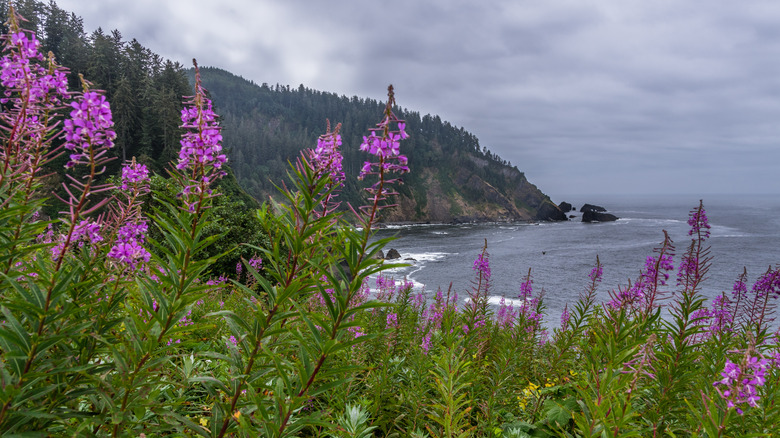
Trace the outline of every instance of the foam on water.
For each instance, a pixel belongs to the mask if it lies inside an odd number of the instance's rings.
[[[513,307],[521,307],[525,301],[523,299],[515,298],[509,298],[498,296],[493,295],[488,297],[488,304],[496,306],[500,306],[503,298],[504,305],[510,305]],[[469,297],[466,297],[464,300],[465,303],[469,303],[471,301]]]

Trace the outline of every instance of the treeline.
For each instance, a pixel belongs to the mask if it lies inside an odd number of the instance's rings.
[[[108,166],[105,175],[117,174],[121,163],[133,157],[164,177],[166,164],[176,158],[179,151],[181,98],[192,94],[192,69],[154,53],[134,39],[126,40],[119,30],[86,32],[82,18],[57,6],[56,1],[18,0],[13,3],[16,11],[25,18],[22,27],[35,31],[42,43],[42,52],[53,52],[58,63],[70,68],[69,83],[71,89],[81,89],[80,74],[90,81],[90,87],[103,90],[111,104],[117,135],[116,146],[111,152],[117,159]],[[358,206],[365,198],[363,188],[366,184],[355,179],[367,157],[358,148],[368,128],[377,123],[384,107],[381,101],[312,90],[303,86],[259,85],[217,68],[201,68],[203,84],[210,93],[223,128],[224,144],[241,188],[231,184],[247,205],[255,204],[242,193],[242,189],[259,201],[277,193],[276,186],[285,180],[290,161],[295,159],[301,150],[315,145],[317,137],[325,132],[326,120],[342,124],[344,167],[347,178],[340,199]],[[525,177],[511,164],[481,146],[476,136],[434,115],[425,115],[398,107],[395,114],[407,121],[407,131],[412,137],[403,143],[403,153],[408,156],[411,171],[399,189],[402,196],[413,201],[418,219],[424,217],[423,211],[428,195],[426,182],[439,181],[445,196],[477,202],[484,198],[484,191],[464,184],[474,175],[510,198],[517,199],[511,193]],[[48,183],[54,191],[60,187],[60,170],[66,159],[62,156],[61,161],[52,163],[53,177]],[[0,21],[7,23],[9,0],[0,0]],[[525,200],[515,201],[518,207],[525,208]],[[403,91],[399,90],[399,101],[403,103]]]
[[[164,59],[134,39],[126,41],[118,29],[107,32],[100,28],[89,33],[84,30],[83,18],[59,8],[55,1],[44,2],[35,0],[0,0],[0,19],[4,35],[7,31],[9,3],[13,3],[15,9],[26,21],[20,23],[23,28],[35,31],[42,43],[42,53],[53,52],[58,64],[66,66],[70,69],[69,80],[70,89],[81,90],[80,73],[91,83],[90,88],[103,89],[111,104],[117,134],[116,147],[112,152],[119,159],[113,161],[107,170],[108,175],[116,173],[122,161],[135,157],[159,173],[165,164],[178,155],[180,134],[180,112],[182,108],[182,96],[192,95],[192,91],[183,66],[176,62]]]
[[[363,184],[355,180],[367,156],[358,149],[368,128],[379,122],[385,103],[370,98],[348,97],[299,86],[258,84],[218,68],[202,67],[201,72],[203,84],[207,88],[222,119],[224,144],[229,153],[231,166],[242,186],[252,195],[260,200],[277,192],[273,185],[285,179],[289,160],[293,160],[302,149],[315,146],[317,137],[326,131],[326,118],[334,125],[342,123],[344,168],[347,178],[341,200],[354,203],[361,202]],[[506,177],[506,169],[512,165],[481,146],[475,135],[442,119],[437,115],[425,115],[398,107],[395,112],[401,118],[406,120],[409,139],[402,143],[402,152],[409,157],[410,174],[404,176],[405,184],[399,188],[403,195],[410,197],[424,197],[423,188],[417,185],[427,170],[451,184],[456,171],[465,168],[502,191],[516,180]],[[397,90],[399,102],[403,102],[403,90]],[[194,72],[190,69],[191,80]]]
[[[171,181],[167,179],[167,166],[178,159],[182,131],[180,127],[184,96],[193,95],[193,89],[187,76],[187,71],[180,63],[165,59],[142,45],[135,38],[127,42],[117,29],[106,33],[100,28],[90,33],[85,32],[82,18],[62,9],[54,1],[18,0],[12,2],[16,11],[24,20],[19,24],[25,29],[35,32],[42,45],[41,53],[52,52],[58,64],[69,68],[69,90],[82,90],[80,74],[90,83],[90,88],[103,90],[110,103],[117,136],[114,148],[107,152],[116,159],[109,162],[98,182],[116,182],[122,163],[133,158],[160,176],[152,178],[156,190],[175,198],[176,193]],[[254,211],[260,205],[237,185],[233,172],[227,167],[227,175],[217,184],[223,195],[214,204],[214,215],[221,224],[205,230],[207,235],[223,234],[212,248],[222,254],[240,243],[249,243],[263,247],[267,239],[254,215]],[[67,198],[61,184],[65,180],[63,167],[67,159],[67,153],[47,165],[50,176],[44,181],[44,193],[54,192],[60,197]],[[231,275],[241,257],[252,258],[256,251],[246,247],[241,247],[213,265],[212,275]],[[56,217],[66,208],[55,196],[49,196],[42,212],[49,217]],[[3,35],[8,31],[9,0],[0,0],[0,19]],[[159,206],[159,200],[149,200],[144,205],[145,213],[152,214],[152,209]],[[103,192],[92,195],[96,200],[113,192]],[[154,236],[160,232],[152,225],[149,232]],[[56,139],[52,146],[58,146],[62,139]],[[206,257],[214,255],[206,252],[199,257]]]

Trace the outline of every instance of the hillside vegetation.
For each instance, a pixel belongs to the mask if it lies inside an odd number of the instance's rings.
[[[278,192],[273,183],[284,180],[290,162],[305,148],[313,147],[317,136],[325,132],[327,119],[334,125],[340,122],[343,141],[344,168],[347,183],[340,200],[359,206],[365,196],[355,178],[366,159],[366,154],[357,149],[367,131],[366,127],[374,126],[376,114],[382,111],[384,104],[377,100],[343,96],[300,87],[258,85],[219,68],[201,68],[202,80],[221,116],[225,148],[229,151],[230,162],[240,184],[253,196],[262,200]],[[544,202],[554,207],[547,196],[527,180],[523,172],[480,145],[476,136],[437,117],[396,107],[396,115],[405,120],[410,138],[405,142],[403,153],[408,156],[410,170],[399,190],[398,208],[384,217],[386,221],[425,221],[440,222],[486,220],[518,220],[549,219],[549,211],[542,217],[537,216],[538,209]]]

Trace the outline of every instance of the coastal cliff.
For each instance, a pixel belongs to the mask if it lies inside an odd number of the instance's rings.
[[[383,111],[384,103],[375,100],[343,96],[300,87],[258,85],[221,69],[204,67],[201,71],[202,82],[210,93],[217,111],[222,115],[224,146],[229,152],[230,164],[240,185],[251,195],[261,201],[278,193],[272,182],[284,181],[291,162],[295,160],[302,149],[316,145],[316,137],[325,132],[327,120],[333,128],[339,123],[342,139],[343,169],[347,179],[338,200],[356,206],[367,202],[364,188],[371,181],[357,182],[356,177],[367,156],[358,149],[368,128],[376,125]],[[390,222],[440,222],[566,220],[565,214],[515,166],[481,145],[475,135],[442,119],[437,115],[421,115],[417,112],[398,107],[393,110],[405,122],[410,138],[402,143],[402,153],[408,157],[410,172],[403,176],[403,183],[394,187],[400,194],[392,200],[399,207],[383,211],[382,221]],[[399,102],[403,101],[403,92],[396,92]]]

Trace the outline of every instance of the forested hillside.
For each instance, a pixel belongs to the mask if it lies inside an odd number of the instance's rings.
[[[344,168],[347,178],[341,200],[356,204],[362,202],[364,194],[356,177],[366,157],[358,148],[367,129],[378,122],[385,104],[372,99],[340,96],[307,88],[265,84],[259,85],[217,68],[201,68],[203,84],[209,91],[222,120],[224,143],[239,182],[249,193],[259,199],[275,194],[274,184],[284,179],[289,160],[294,159],[301,149],[314,146],[317,137],[325,132],[327,118],[334,125],[340,122],[343,141]],[[527,180],[522,172],[480,145],[476,136],[435,116],[398,108],[395,113],[405,121],[410,138],[402,143],[402,150],[409,158],[410,173],[404,176],[405,184],[399,187],[401,205],[385,220],[396,221],[526,220],[537,218],[537,211],[542,204],[551,204],[548,197]],[[403,90],[398,90],[399,101],[403,101]],[[550,218],[549,209],[542,219]]]
[[[111,105],[117,132],[116,148],[113,152],[120,160],[115,160],[106,173],[114,174],[125,157],[129,159],[134,156],[157,171],[161,171],[164,163],[177,156],[181,132],[179,128],[183,96],[193,94],[182,64],[164,59],[139,43],[136,39],[126,40],[118,30],[107,32],[99,28],[90,33],[86,32],[81,18],[58,7],[54,1],[46,3],[34,0],[14,1],[16,11],[28,21],[22,23],[23,27],[35,31],[41,40],[43,52],[51,51],[59,64],[67,66],[70,70],[69,85],[71,89],[81,89],[79,73],[92,83],[91,88],[103,89]],[[0,0],[0,22],[7,23],[8,0]],[[8,31],[3,23],[2,33]]]
[[[54,1],[23,0],[14,3],[17,11],[28,20],[22,26],[37,31],[45,52],[52,51],[58,63],[70,68],[69,80],[71,89],[81,89],[79,74],[90,80],[92,88],[103,89],[111,104],[117,134],[116,147],[111,152],[117,159],[110,163],[105,175],[116,174],[121,163],[133,157],[163,176],[165,163],[176,157],[179,146],[182,96],[192,95],[192,73],[179,63],[164,59],[139,43],[136,39],[125,40],[119,30],[105,31],[99,28],[88,34],[81,18],[58,7]],[[326,119],[342,125],[344,168],[347,178],[341,200],[358,206],[366,196],[356,178],[366,156],[357,149],[368,129],[379,121],[384,104],[376,100],[342,96],[300,87],[258,85],[218,68],[202,68],[203,82],[213,98],[216,111],[221,115],[225,147],[241,187],[259,201],[277,193],[275,185],[284,180],[290,160],[294,159],[302,148],[312,147],[326,128]],[[399,186],[399,207],[384,219],[388,221],[452,221],[549,219],[553,213],[565,218],[541,191],[527,181],[523,173],[482,146],[473,134],[440,118],[399,108],[396,113],[407,121],[407,131],[412,135],[402,147],[409,160],[410,173],[404,176],[404,185]],[[8,0],[0,0],[0,21],[7,22]],[[55,171],[49,183],[54,191],[61,186],[60,172]],[[52,170],[60,169],[66,158],[52,164]],[[545,204],[546,208],[538,215],[539,207]],[[398,96],[403,103],[403,89]]]

